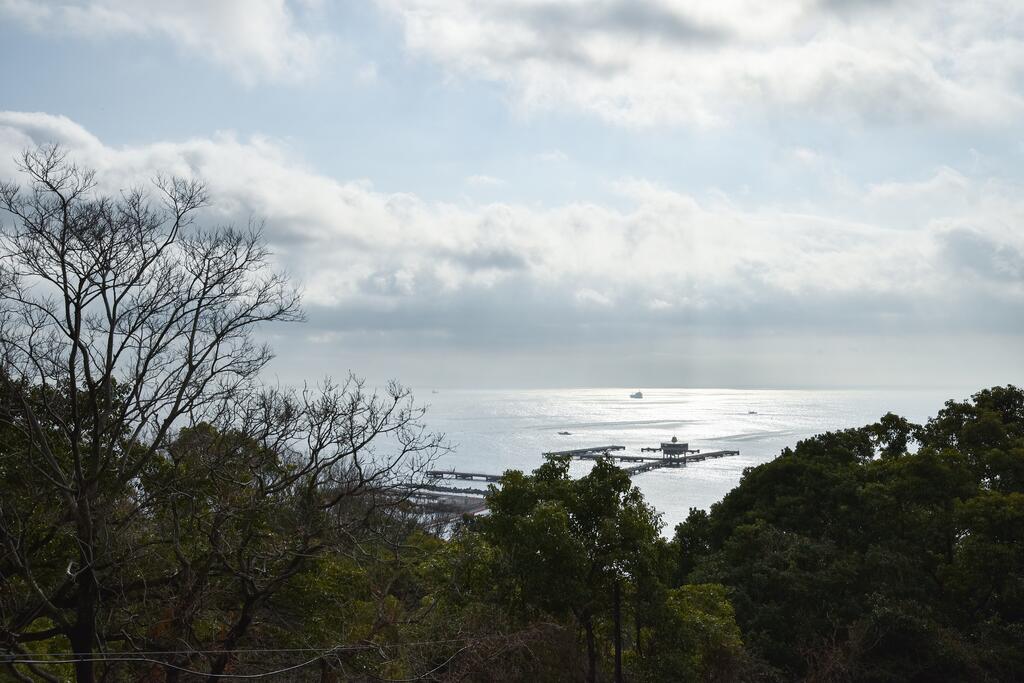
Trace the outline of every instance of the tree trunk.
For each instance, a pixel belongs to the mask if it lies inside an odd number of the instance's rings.
[[[93,662],[88,659],[78,659],[77,657],[88,657],[92,654],[84,652],[75,647],[76,655],[74,666],[75,676],[77,683],[94,683],[94,671]]]
[[[615,683],[623,683],[622,670],[622,635],[621,612],[621,594],[620,583],[617,578],[614,583],[613,593],[614,647],[614,677]]]
[[[91,565],[91,559],[81,549],[79,555],[80,568],[76,583],[76,612],[74,624],[68,636],[74,656],[74,669],[77,683],[95,683],[95,670],[93,658],[96,635],[96,625],[97,589]],[[80,539],[83,535],[79,531]]]
[[[643,656],[642,641],[642,617],[643,611],[638,600],[634,605],[634,613],[635,639],[634,648],[638,656]]]
[[[320,683],[335,683],[339,680],[337,675],[327,663],[326,659],[320,659]]]
[[[252,612],[255,606],[255,599],[248,599],[244,605],[239,619],[229,632],[221,646],[224,652],[215,658],[208,679],[208,683],[219,683],[232,656],[231,652],[242,636],[244,636],[252,620]]]
[[[94,683],[94,664],[92,660],[95,636],[92,610],[87,607],[88,600],[79,599],[78,616],[69,637],[70,642],[74,656],[74,670],[77,683]]]
[[[597,657],[594,630],[592,620],[588,615],[583,624],[585,629],[587,650],[588,667],[587,674],[587,683],[596,683],[597,667]]]

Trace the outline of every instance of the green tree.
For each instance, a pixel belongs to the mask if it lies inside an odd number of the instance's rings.
[[[297,294],[284,277],[270,268],[268,252],[257,229],[199,229],[192,220],[208,199],[201,183],[183,179],[158,179],[153,193],[134,188],[112,197],[97,192],[95,174],[72,164],[57,146],[27,151],[19,160],[26,184],[0,183],[0,207],[8,215],[0,233],[0,512],[0,644],[13,654],[55,638],[74,654],[75,678],[90,683],[96,678],[96,650],[235,648],[277,592],[328,552],[343,552],[383,529],[399,529],[410,482],[444,444],[424,429],[408,391],[394,383],[378,395],[357,382],[299,393],[262,390],[257,379],[272,353],[252,336],[258,324],[301,319]],[[223,672],[229,663],[225,654],[206,662],[211,677]]]
[[[1010,385],[977,392],[970,401],[952,401],[921,427],[891,414],[864,428],[824,434],[802,441],[770,463],[748,470],[739,485],[705,515],[696,511],[675,530],[676,580],[726,585],[747,645],[766,669],[787,678],[874,680],[912,680],[1017,679],[1023,671],[1018,653],[1023,621],[1020,596],[1024,578],[1021,550],[1020,472],[1024,465],[1024,391]]]
[[[642,628],[639,644],[630,661],[634,679],[646,681],[736,681],[743,675],[745,662],[743,643],[732,605],[723,586],[715,584],[693,584],[667,590],[663,600],[653,611],[649,625]]]
[[[585,635],[588,681],[596,681],[598,668],[598,620],[621,615],[623,592],[635,585],[646,561],[659,542],[660,519],[623,471],[607,460],[598,460],[588,474],[575,480],[569,476],[569,461],[565,458],[551,458],[529,476],[513,470],[502,477],[500,489],[492,490],[488,497],[490,514],[479,521],[476,529],[496,551],[501,598],[515,609],[535,609],[558,616],[570,615]],[[613,627],[613,640],[621,643],[621,617]]]
[[[27,151],[19,161],[28,186],[0,183],[0,206],[13,219],[2,226],[3,271],[0,283],[0,378],[11,401],[5,407],[7,422],[29,441],[33,464],[60,509],[51,527],[41,529],[32,543],[13,542],[23,530],[21,515],[5,505],[2,519],[13,521],[2,529],[16,574],[32,588],[34,605],[5,628],[26,638],[24,614],[46,615],[79,655],[75,674],[80,681],[93,681],[92,653],[99,640],[97,611],[110,587],[108,577],[127,558],[118,524],[128,516],[133,483],[184,416],[205,412],[253,379],[270,357],[269,351],[253,343],[250,330],[258,323],[299,318],[297,298],[281,277],[267,269],[267,253],[256,233],[233,230],[206,232],[189,229],[193,214],[207,201],[201,184],[176,178],[157,182],[159,200],[153,201],[143,190],[130,190],[116,198],[96,195],[94,174],[69,163],[56,146]],[[69,538],[74,549],[61,576],[35,564],[36,543]]]

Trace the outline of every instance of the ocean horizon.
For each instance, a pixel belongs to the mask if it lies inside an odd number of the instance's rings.
[[[953,389],[689,389],[639,388],[644,398],[631,398],[632,388],[590,388],[586,389],[459,389],[417,393],[418,401],[428,406],[425,422],[430,430],[444,432],[454,449],[437,460],[435,468],[496,474],[512,469],[528,472],[542,464],[544,452],[612,445],[624,446],[627,454],[639,453],[641,448],[656,446],[674,437],[700,451],[738,450],[740,455],[695,462],[683,468],[661,469],[636,475],[633,480],[648,501],[662,516],[665,535],[686,518],[690,508],[708,509],[739,483],[745,468],[763,464],[801,440],[823,432],[865,426],[890,411],[920,424],[937,413],[948,399],[966,400],[973,392]],[[580,476],[590,468],[590,462],[573,462],[572,472]],[[484,488],[482,483],[460,482],[459,486]]]

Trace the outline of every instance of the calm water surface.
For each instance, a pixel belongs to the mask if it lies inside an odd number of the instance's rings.
[[[684,468],[657,470],[634,477],[649,502],[663,515],[667,533],[687,516],[690,507],[708,508],[738,483],[744,468],[771,460],[785,447],[819,432],[869,424],[890,411],[919,422],[936,413],[946,399],[967,397],[949,390],[911,391],[835,391],[676,389],[643,390],[644,399],[629,399],[630,389],[574,389],[568,390],[446,391],[418,391],[418,398],[429,405],[427,420],[431,429],[445,432],[457,449],[437,462],[439,468],[491,473],[512,469],[530,470],[542,463],[542,452],[605,445],[624,445],[629,453],[675,437],[701,450],[739,450],[741,455],[695,463]],[[574,463],[574,473],[583,474],[590,464]]]

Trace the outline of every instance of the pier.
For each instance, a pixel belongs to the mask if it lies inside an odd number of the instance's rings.
[[[620,445],[613,445],[558,451],[544,452],[544,456],[567,457],[577,460],[590,461],[609,459],[615,462],[632,464],[622,469],[631,477],[657,469],[684,467],[690,463],[711,459],[739,455],[739,450],[722,450],[702,452],[698,449],[690,449],[687,443],[673,442],[662,443],[659,447],[642,448],[639,455],[622,453],[627,449]],[[430,470],[425,473],[428,478],[427,482],[409,486],[414,497],[427,508],[471,515],[479,514],[486,510],[486,489],[454,486],[445,483],[459,481],[489,483],[499,483],[502,475],[451,470]]]
[[[420,491],[410,494],[410,502],[414,503],[422,512],[427,513],[439,514],[443,517],[454,520],[465,515],[473,516],[483,513],[487,510],[486,499],[480,495],[471,495],[456,493],[449,493],[426,491]]]
[[[717,458],[739,455],[739,450],[721,450],[701,453],[700,450],[689,449],[687,443],[664,443],[658,448],[641,448],[641,455],[629,455],[609,452],[613,449],[624,450],[620,447],[602,447],[559,452],[551,455],[567,455],[578,460],[597,460],[605,458],[619,462],[638,464],[623,469],[631,476],[661,468],[672,467],[683,467],[690,463]],[[647,452],[661,452],[661,455],[643,455]]]
[[[431,479],[452,479],[470,481],[499,482],[501,475],[483,473],[467,472],[462,472],[451,470],[432,470],[425,473]]]
[[[641,448],[641,452],[660,452],[667,456],[677,456],[700,452],[699,449],[690,449],[688,443],[683,442],[679,442],[674,438],[669,442],[663,442],[657,447],[647,447]]]
[[[625,450],[625,446],[617,445],[610,445],[579,449],[546,452],[541,455],[548,456],[568,456],[573,458],[586,459],[582,456],[595,456],[591,459],[595,459],[598,457],[609,456],[612,451],[621,451]]]
[[[479,481],[478,477],[492,477],[496,481],[497,475],[485,475],[477,473],[461,473],[450,471],[443,471],[447,478],[437,476],[439,472],[426,472],[432,479],[422,482],[405,484],[400,487],[408,491],[408,501],[425,514],[440,515],[440,522],[447,523],[467,515],[474,516],[483,513],[487,510],[486,495],[489,492],[485,489],[467,487],[449,486],[437,482],[443,479],[451,480],[455,474],[468,475],[460,479],[472,481]]]
[[[658,462],[669,459],[677,459],[672,456],[663,455],[657,456],[637,455],[615,454],[582,454],[577,456],[573,456],[574,459],[583,460],[592,460],[607,459],[619,462],[645,462],[649,461]]]
[[[691,462],[696,462],[711,458],[718,458],[739,455],[739,450],[723,450],[682,456],[666,456],[658,458],[647,458],[646,462],[630,467],[624,468],[627,473],[631,476],[656,469],[668,467],[684,467]]]
[[[418,493],[435,494],[433,493],[446,494],[454,494],[467,495],[484,496],[488,493],[487,489],[467,487],[447,486],[441,484],[427,483],[420,483],[416,484],[406,484],[401,487]]]

